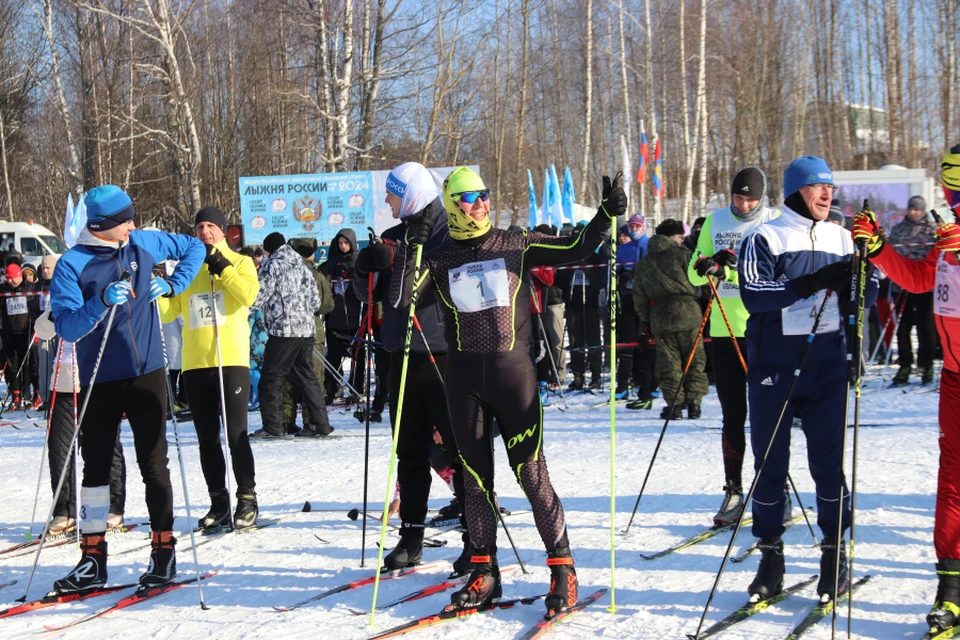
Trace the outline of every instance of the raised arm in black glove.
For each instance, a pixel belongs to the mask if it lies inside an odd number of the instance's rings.
[[[375,271],[383,271],[388,269],[393,265],[396,246],[394,242],[387,240],[380,240],[370,244],[358,253],[356,265],[356,271],[358,275],[366,275]]]
[[[626,213],[628,203],[626,194],[620,185],[620,179],[621,175],[619,172],[612,180],[607,176],[603,176],[602,199],[600,209],[612,220]]]
[[[851,263],[847,260],[843,260],[824,267],[812,273],[801,276],[793,280],[796,292],[803,298],[807,298],[821,290],[828,289],[835,292],[846,290],[850,286],[851,272]]]
[[[405,241],[408,245],[413,246],[425,244],[429,239],[431,234],[437,217],[432,206],[428,206],[421,211],[409,217],[407,223],[408,227],[405,236]]]
[[[233,265],[214,245],[205,245],[206,255],[204,260],[208,267],[209,272],[214,275],[220,276],[225,268]]]

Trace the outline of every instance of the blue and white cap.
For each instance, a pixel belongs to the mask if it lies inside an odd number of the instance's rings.
[[[802,156],[792,161],[784,172],[783,183],[783,197],[786,198],[799,191],[801,187],[814,184],[834,184],[834,179],[832,171],[827,164],[825,160],[816,156]]]
[[[104,231],[133,220],[135,213],[131,198],[121,189],[113,185],[101,185],[88,192],[84,198],[87,220],[86,227],[92,231]]]
[[[420,211],[439,196],[439,189],[437,183],[427,169],[421,164],[414,162],[400,164],[389,173],[386,182],[386,192],[401,198],[400,218],[403,219]]]

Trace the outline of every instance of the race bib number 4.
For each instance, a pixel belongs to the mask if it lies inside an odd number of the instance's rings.
[[[452,299],[459,312],[475,312],[497,307],[509,307],[510,301],[508,275],[503,257],[493,260],[469,263],[448,271],[448,280]]]
[[[27,313],[27,301],[25,297],[13,297],[6,299],[6,309],[9,316],[19,315]]]
[[[189,329],[197,329],[214,326],[215,318],[217,326],[223,326],[225,323],[225,318],[226,314],[224,296],[222,291],[216,291],[216,313],[214,313],[214,308],[211,302],[211,293],[200,293],[191,295],[189,299]]]
[[[801,299],[789,307],[782,310],[782,327],[783,335],[809,335],[827,291],[821,291],[807,299]],[[816,335],[838,331],[840,327],[840,317],[838,300],[835,294],[832,293],[817,329]]]

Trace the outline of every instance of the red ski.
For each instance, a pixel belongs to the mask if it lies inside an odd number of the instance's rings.
[[[0,612],[0,618],[10,617],[35,610],[107,594],[137,587],[137,583],[105,587],[98,587],[60,595],[52,592],[40,599],[16,605]]]

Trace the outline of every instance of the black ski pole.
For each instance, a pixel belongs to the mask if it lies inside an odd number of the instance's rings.
[[[788,471],[787,477],[788,481],[803,515],[804,519],[813,538],[814,543],[813,546],[815,547],[819,545],[819,542],[809,519],[806,509],[803,504],[798,491],[792,478]]]
[[[687,360],[675,394],[672,401],[668,406],[668,412],[655,447],[631,516],[623,535],[628,535],[636,514],[646,486],[672,416],[672,407],[676,406],[677,402],[701,339],[712,309],[713,292],[711,291],[710,298],[694,343]]]
[[[798,381],[799,376],[811,347],[825,310],[833,293],[828,289],[813,324],[807,339],[804,344],[798,365],[794,371],[794,375],[784,401],[781,411],[763,455],[757,467],[749,490],[744,501],[744,505],[750,504],[761,473],[764,467],[789,404]],[[727,562],[745,518],[739,518],[737,522],[718,571],[699,622],[696,632],[687,636],[692,640],[697,640],[701,631]]]
[[[539,326],[539,330],[543,338],[547,351],[552,369],[558,384],[557,388],[563,405],[562,412],[568,409],[560,382],[560,378],[555,358],[554,359],[553,350],[542,319],[542,311],[536,294],[536,290],[534,284],[531,279],[530,285],[531,291],[531,296],[537,312],[537,318]]]
[[[495,512],[499,521],[505,532],[522,571],[522,573],[526,574],[530,573],[526,569],[521,559],[517,549],[501,512],[498,497],[494,491],[492,494]]]
[[[365,437],[364,476],[363,491],[363,507],[364,519],[362,525],[361,567],[365,567],[365,558],[368,498],[368,483],[370,440],[370,415],[371,399],[370,395],[372,362],[371,361],[371,342],[373,338],[373,272],[369,272],[368,277],[368,288],[366,321],[367,325],[367,339],[364,346],[365,350],[366,384]]]

